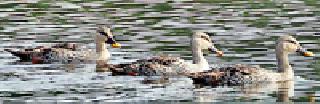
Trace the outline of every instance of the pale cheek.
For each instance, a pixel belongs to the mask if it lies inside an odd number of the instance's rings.
[[[97,40],[105,41],[107,39],[106,36],[98,35],[97,36]]]
[[[299,48],[298,47],[297,45],[291,45],[291,51],[293,52],[297,52],[295,51]]]
[[[207,47],[204,43],[202,46],[201,44],[201,49],[206,49]]]
[[[203,46],[202,44],[202,49],[208,49],[209,47],[209,43],[208,42],[204,42]]]
[[[286,44],[286,42],[283,47],[283,51],[289,51],[289,46],[290,48],[289,44]]]
[[[289,44],[285,45],[285,51],[291,52],[295,52],[297,50],[297,46],[293,44]]]

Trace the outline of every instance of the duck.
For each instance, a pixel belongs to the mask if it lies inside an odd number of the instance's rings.
[[[210,70],[209,65],[207,61],[203,55],[203,50],[207,50],[211,52],[216,54],[218,57],[223,56],[223,52],[219,50],[215,47],[213,42],[207,33],[203,32],[194,32],[192,36],[191,42],[192,52],[192,63],[186,61],[178,57],[160,56],[155,56],[148,59],[141,59],[129,64],[125,64],[109,65],[107,66],[114,76],[122,75],[141,76],[164,76],[185,75],[186,73],[197,72],[201,72],[205,70]]]
[[[189,72],[187,76],[191,78],[195,84],[214,86],[227,85],[233,85],[237,86],[238,85],[242,85],[251,83],[266,82],[271,82],[292,81],[294,78],[294,72],[290,64],[289,63],[288,55],[294,53],[298,53],[298,54],[303,56],[310,57],[314,56],[312,52],[308,51],[305,50],[295,38],[289,35],[285,35],[278,38],[275,51],[277,63],[277,69],[276,71],[270,70],[265,69],[258,66],[253,66],[237,64],[232,66],[216,68],[213,68],[204,72],[190,73]]]
[[[75,61],[80,62],[78,61],[82,62],[90,60],[96,60],[98,64],[106,61],[110,58],[110,54],[107,48],[106,49],[106,44],[110,44],[112,48],[120,48],[121,44],[116,42],[110,28],[106,26],[100,26],[97,28],[97,32],[95,36],[96,49],[95,53],[94,51],[80,51],[82,50],[77,47],[77,44],[73,43],[67,43],[57,44],[50,47],[39,46],[35,48],[24,49],[17,51],[15,51],[11,49],[3,49],[6,51],[11,53],[12,55],[20,58],[19,62],[30,62],[33,64],[51,64],[57,62],[70,63]]]

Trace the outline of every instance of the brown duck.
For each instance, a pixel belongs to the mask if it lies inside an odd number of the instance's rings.
[[[292,81],[294,77],[294,73],[290,64],[289,65],[288,55],[291,53],[297,52],[299,54],[305,56],[313,56],[313,53],[305,50],[301,46],[297,40],[291,36],[281,36],[278,40],[276,47],[276,55],[278,68],[277,71],[266,70],[266,69],[258,67],[254,67],[246,65],[237,65],[228,67],[220,68],[216,68],[208,71],[195,73],[189,73],[189,77],[193,79],[194,83],[206,85],[216,86],[221,85],[240,85],[248,83],[254,83],[270,81]]]
[[[105,43],[110,44],[113,48],[117,48],[121,45],[115,41],[111,32],[111,29],[107,27],[100,27],[97,29],[97,33],[95,36],[96,47],[96,51],[79,51],[74,43],[67,43],[55,45],[51,47],[47,48],[43,47],[44,46],[28,49],[24,49],[20,51],[14,51],[11,49],[5,49],[5,51],[9,52],[15,56],[19,57],[21,62],[32,62],[32,64],[48,64],[56,62],[64,62],[68,63],[76,61],[81,62],[91,60],[105,61],[109,59],[110,55],[108,51],[105,47]]]
[[[180,58],[176,57],[159,56],[148,59],[144,59],[138,60],[135,62],[131,64],[108,65],[105,67],[107,67],[111,70],[113,75],[123,75],[144,76],[165,76],[182,75],[186,75],[187,73],[198,72],[202,72],[205,70],[209,70],[209,65],[206,59],[204,58],[202,50],[206,49],[217,54],[218,56],[222,56],[224,54],[216,48],[215,47],[209,36],[205,33],[201,32],[195,32],[192,36],[192,41],[191,39],[192,47],[193,63],[186,62]]]

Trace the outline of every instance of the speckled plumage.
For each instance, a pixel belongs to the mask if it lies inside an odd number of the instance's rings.
[[[195,32],[192,36],[191,42],[192,52],[192,57],[193,63],[186,62],[182,59],[175,57],[170,57],[162,56],[154,57],[150,59],[144,59],[138,60],[135,62],[131,64],[122,65],[121,67],[115,68],[110,68],[114,75],[137,75],[141,76],[162,75],[168,76],[169,75],[185,75],[186,73],[195,72],[200,72],[204,70],[209,70],[209,66],[207,60],[204,58],[202,50],[208,50],[215,53],[220,57],[223,53],[217,49],[215,47],[210,38],[208,34],[203,32]]]
[[[110,70],[111,70],[113,75],[123,75],[142,76],[163,76],[178,75],[182,75],[186,72],[185,71],[176,69],[179,64],[180,64],[179,61],[181,59],[174,57],[154,57],[150,59],[145,59],[137,60],[136,62],[129,64],[110,65]]]
[[[194,73],[190,73],[186,76],[191,77],[195,84],[209,85],[211,86],[226,85],[239,85],[249,83],[256,83],[253,81],[258,81],[257,77],[254,76],[258,73],[259,73],[259,68],[255,67],[248,66],[244,65],[237,65],[233,66],[217,68],[212,68],[212,70],[205,71],[205,72]]]
[[[194,83],[206,85],[216,86],[221,85],[238,85],[249,84],[266,82],[273,81],[292,81],[294,77],[294,73],[292,68],[290,64],[289,63],[288,55],[291,53],[297,52],[305,56],[312,56],[312,53],[307,51],[301,47],[299,43],[296,39],[291,36],[289,36],[285,35],[285,36],[280,37],[277,43],[276,48],[276,53],[278,65],[278,67],[277,71],[267,70],[263,68],[244,65],[237,65],[230,67],[221,68],[213,69],[209,71],[197,73],[192,73],[188,75],[189,77],[193,79]]]
[[[289,53],[298,52],[306,52],[294,38],[290,36],[284,36],[280,37],[277,45],[276,52],[277,56],[282,56],[277,58],[278,62],[278,71],[268,70],[256,66],[242,65],[238,64],[236,65],[225,67],[213,68],[210,70],[194,72],[193,70],[199,70],[199,67],[194,67],[188,68],[191,70],[186,70],[189,64],[178,58],[162,57],[155,57],[150,59],[144,60],[139,60],[135,63],[131,64],[126,64],[115,66],[111,68],[113,75],[122,75],[145,76],[168,76],[172,75],[174,76],[181,75],[186,76],[192,79],[195,84],[198,84],[210,86],[232,85],[232,86],[248,84],[252,84],[265,83],[277,81],[289,81],[293,79],[293,71],[290,65],[288,65],[285,67],[281,67],[284,63],[288,64],[288,57],[287,59]],[[308,55],[307,53],[303,55]],[[280,54],[285,53],[287,54]]]
[[[258,67],[254,67],[245,65],[238,65],[226,67],[216,68],[212,68],[212,70],[208,70],[203,72],[195,72],[195,73],[184,70],[183,70],[174,69],[179,67],[172,67],[175,66],[179,66],[179,64],[185,64],[179,62],[179,58],[159,57],[155,57],[150,59],[138,60],[137,62],[130,64],[126,64],[110,65],[108,66],[110,70],[111,70],[113,75],[120,75],[143,76],[186,76],[192,79],[196,85],[197,84],[214,86],[225,85],[240,85],[244,84],[257,83],[263,81],[269,81],[273,79],[267,79],[270,77],[264,76],[269,74],[267,73],[272,73],[272,71],[267,70],[262,70]],[[279,76],[275,76],[273,77],[277,77]]]
[[[51,47],[43,47],[43,46],[35,48],[27,49],[23,49],[19,51],[14,51],[10,49],[6,49],[4,50],[11,53],[15,56],[19,57],[21,62],[27,62],[31,61],[33,65],[34,64],[45,64],[60,63],[64,64],[77,63],[81,63],[85,62],[85,63],[97,61],[106,61],[109,59],[110,55],[107,49],[105,44],[111,44],[113,48],[114,47],[116,48],[120,47],[120,44],[115,42],[110,28],[106,27],[97,27],[97,32],[95,36],[96,50],[86,49],[88,50],[81,49],[80,47],[76,47],[77,44],[71,43],[57,44]]]
[[[55,45],[49,48],[40,47],[28,49],[23,49],[19,51],[13,51],[9,49],[6,49],[7,52],[9,52],[15,56],[19,57],[21,59],[18,61],[23,62],[31,62],[34,64],[51,64],[56,62],[63,63],[68,63],[77,61],[78,62],[82,62],[89,58],[94,52],[86,51],[77,51],[75,45],[71,43],[63,43],[65,44],[61,44]]]

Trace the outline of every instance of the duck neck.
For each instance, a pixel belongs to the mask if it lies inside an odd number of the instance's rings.
[[[198,71],[209,70],[209,66],[207,60],[204,58],[202,50],[198,41],[196,40],[198,39],[194,39],[193,41],[192,39],[192,52],[193,64],[195,64],[197,66],[199,67],[196,69]]]
[[[96,52],[98,53],[103,52],[108,50],[105,48],[105,43],[100,41],[97,41],[96,44]]]
[[[97,35],[96,44],[96,50],[97,56],[98,54],[97,60],[107,60],[110,56],[110,55],[107,49],[106,50],[106,46],[104,38],[102,38],[98,36]]]
[[[281,46],[278,46],[276,49],[276,55],[278,66],[278,72],[282,74],[283,74],[284,77],[289,78],[293,78],[294,74],[293,75],[293,71],[290,64],[289,65],[288,52],[282,50]]]

